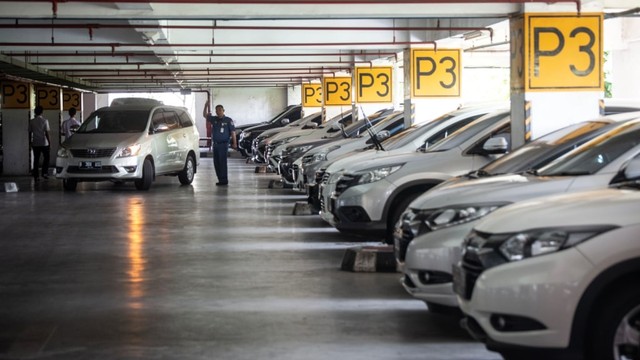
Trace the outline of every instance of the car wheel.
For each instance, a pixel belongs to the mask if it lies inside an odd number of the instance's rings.
[[[396,202],[390,209],[389,215],[387,219],[387,226],[386,230],[385,243],[390,244],[394,244],[394,240],[393,236],[395,228],[395,226],[403,212],[404,212],[410,203],[418,197],[422,193],[418,192],[408,194],[401,199]]]
[[[179,180],[181,184],[186,185],[191,184],[194,179],[195,174],[196,170],[195,160],[193,158],[190,154],[187,158],[184,168],[178,175]]]
[[[135,180],[135,185],[138,190],[148,190],[152,184],[154,172],[153,165],[149,159],[145,159],[143,166],[142,178]]]
[[[73,179],[63,179],[63,187],[65,191],[70,191],[72,192],[76,190],[77,184],[77,180]]]
[[[635,284],[630,283],[608,295],[608,299],[600,306],[596,322],[591,325],[590,341],[592,348],[587,355],[590,360],[612,360],[637,359],[640,352],[640,288]]]

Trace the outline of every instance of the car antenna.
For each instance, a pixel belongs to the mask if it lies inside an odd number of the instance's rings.
[[[373,131],[373,126],[366,114],[362,108],[362,106],[360,106],[360,110],[362,113],[368,127],[367,126],[367,131],[369,134],[374,144],[378,150],[385,151],[381,143]]]

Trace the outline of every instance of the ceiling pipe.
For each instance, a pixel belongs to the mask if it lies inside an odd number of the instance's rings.
[[[76,51],[67,53],[33,52],[11,52],[3,53],[8,56],[27,57],[61,57],[82,56],[105,57],[114,57],[118,56],[125,57],[168,57],[172,56],[195,57],[255,57],[259,56],[264,57],[312,57],[335,56],[376,56],[380,57],[385,56],[397,56],[397,52],[375,52],[331,53],[250,53],[230,54],[226,53],[222,54],[198,53],[199,54],[187,53],[159,53],[137,52],[118,52],[114,53],[108,52],[89,52],[91,51],[82,52]]]
[[[450,26],[442,27],[438,26],[432,27],[343,27],[321,26],[245,26],[197,25],[147,25],[143,24],[139,25],[125,24],[20,24],[16,22],[15,24],[0,24],[0,29],[26,29],[30,28],[39,29],[89,29],[87,30],[106,29],[156,29],[161,28],[165,29],[206,30],[258,30],[262,31],[266,30],[279,31],[279,30],[290,31],[294,30],[301,31],[488,31],[493,38],[493,29],[489,27],[472,27]]]
[[[180,72],[203,72],[206,74],[220,72],[226,72],[235,71],[239,72],[250,71],[308,71],[310,72],[315,71],[328,71],[332,72],[339,71],[347,71],[351,68],[343,67],[315,67],[303,68],[297,67],[295,68],[239,68],[217,69],[181,69]],[[144,70],[128,69],[83,69],[73,68],[75,69],[66,70],[65,73],[88,72],[92,72],[96,73],[101,72],[124,72],[122,73],[131,72],[167,72],[172,73],[176,70],[158,69],[148,69]]]
[[[341,5],[385,5],[412,4],[441,4],[488,3],[511,4],[540,3],[547,3],[572,2],[576,4],[577,12],[580,13],[581,7],[580,0],[559,1],[553,0],[484,0],[480,1],[476,0],[400,0],[396,1],[392,0],[155,0],[151,1],[147,0],[50,0],[52,5],[52,13],[53,17],[57,17],[58,11],[58,3],[65,3],[78,2],[87,3],[143,3],[147,4],[151,2],[155,3],[184,5],[185,4],[221,4],[252,5],[305,5],[328,5],[332,4]],[[22,2],[43,2],[40,0],[22,0]],[[5,1],[9,0],[0,0],[0,2]]]
[[[168,43],[164,44],[153,43],[155,44],[141,43],[136,44],[114,43],[36,43],[25,43],[1,42],[0,47],[99,47],[110,47],[115,53],[115,48],[135,47],[158,48],[156,47],[187,48],[205,48],[228,47],[291,47],[338,46],[399,46],[426,45],[437,46],[435,41],[405,41],[397,42],[393,41],[391,42],[345,42],[341,43],[337,42],[329,43],[232,43],[222,44],[218,43],[214,44],[172,44]]]
[[[346,61],[249,61],[227,62],[180,62],[174,64],[179,66],[188,65],[250,65],[263,64],[267,65],[271,64],[275,65],[312,64],[348,64],[353,65],[365,63],[369,65],[370,61],[350,61],[344,60]],[[38,66],[74,66],[78,65],[93,66],[124,66],[131,65],[129,66],[157,65],[166,66],[167,64],[161,61],[155,62],[32,62],[31,64]],[[173,63],[169,63],[169,65],[173,65]]]

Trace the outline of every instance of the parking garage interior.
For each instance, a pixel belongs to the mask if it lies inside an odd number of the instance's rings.
[[[304,85],[320,84],[323,78],[351,77],[357,68],[390,67],[394,73],[392,101],[330,106],[304,106],[305,114],[323,111],[327,118],[353,107],[367,113],[389,106],[410,111],[418,124],[471,102],[510,102],[511,33],[508,25],[514,14],[546,12],[580,14],[603,13],[605,54],[602,88],[572,96],[568,103],[588,103],[594,106],[566,111],[597,112],[597,100],[607,97],[635,101],[639,99],[637,60],[640,55],[640,8],[633,0],[522,1],[292,1],[66,1],[0,1],[0,83],[3,101],[0,110],[1,159],[0,250],[0,359],[359,359],[496,360],[502,358],[460,327],[461,313],[437,314],[403,290],[400,271],[356,271],[343,265],[350,249],[386,247],[380,240],[344,233],[324,222],[317,214],[295,214],[295,208],[306,201],[305,193],[277,186],[280,176],[263,170],[236,151],[229,152],[229,187],[218,187],[209,152],[203,151],[193,184],[182,186],[176,177],[158,177],[149,191],[138,191],[131,183],[85,182],[70,194],[53,174],[47,181],[33,182],[26,125],[39,101],[49,100],[47,91],[55,91],[60,103],[44,111],[58,129],[76,95],[82,119],[119,97],[150,97],[188,109],[205,143],[210,134],[201,115],[205,100],[223,104],[238,126],[268,120],[288,105],[304,103]],[[460,48],[463,61],[461,89],[456,96],[412,97],[405,68],[412,49]],[[58,130],[52,145],[52,165],[63,139]]]

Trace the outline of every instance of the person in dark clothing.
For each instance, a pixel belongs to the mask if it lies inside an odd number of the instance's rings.
[[[214,108],[217,115],[213,116],[210,111],[210,103],[207,99],[203,111],[203,115],[207,121],[211,123],[212,144],[213,148],[213,161],[218,181],[215,185],[224,186],[228,185],[228,181],[227,160],[229,143],[233,149],[237,149],[237,145],[234,122],[231,118],[225,116],[223,105],[218,105]]]
[[[41,174],[44,179],[48,179],[48,173],[50,157],[50,141],[49,134],[50,128],[48,120],[42,116],[43,112],[43,106],[36,106],[35,111],[34,109],[35,117],[29,121],[29,130],[30,144],[34,154],[32,175],[35,181],[39,181],[40,172],[38,168],[41,153],[43,158]]]

